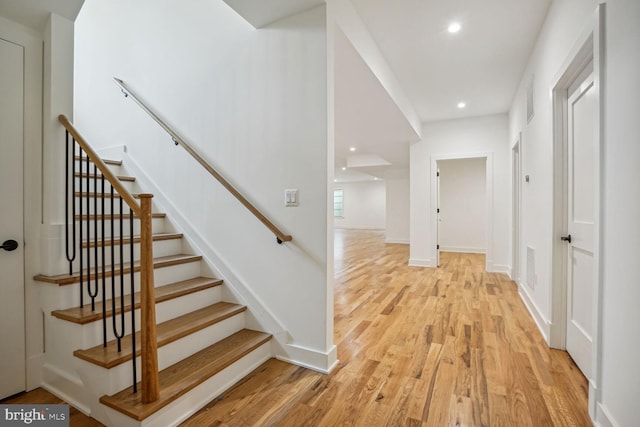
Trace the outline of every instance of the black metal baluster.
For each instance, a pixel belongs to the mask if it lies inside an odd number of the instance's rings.
[[[131,312],[132,354],[133,388],[133,392],[137,394],[137,382],[136,339],[135,307],[134,303],[135,285],[134,274],[135,276],[134,267],[134,219],[133,210],[130,208],[129,218],[130,224],[129,229],[130,237],[129,235],[130,259],[130,295],[132,307]]]
[[[106,219],[105,206],[105,179],[104,175],[101,175],[101,194],[102,198],[101,203],[101,212],[102,216],[101,227],[101,233],[102,277],[102,312],[103,334],[103,347],[107,347],[107,330],[106,307],[106,278],[105,241],[105,223]]]
[[[80,295],[80,307],[83,307],[83,299],[84,293],[83,282],[84,252],[82,247],[83,243],[83,219],[84,207],[82,201],[82,197],[80,197],[78,202],[79,206],[79,218],[78,222],[79,230],[79,240],[80,244],[79,251],[79,273]],[[78,145],[79,151],[79,167],[80,171],[79,176],[79,193],[82,194],[83,190],[83,179],[84,175],[82,159],[83,152],[82,148]],[[74,141],[75,144],[75,138]],[[74,195],[75,198],[75,192]]]
[[[69,133],[67,130],[65,133],[65,217],[65,254],[69,264],[69,275],[73,275],[73,262],[76,257],[76,245],[75,214],[75,148],[73,140],[69,139]],[[70,219],[69,215],[69,181],[71,181],[71,185],[72,215]],[[71,223],[72,229],[72,238],[71,243],[69,237],[69,227]]]
[[[115,277],[115,230],[114,217],[115,213],[114,200],[114,189],[111,185],[110,194],[110,207],[111,205],[110,219],[111,237],[110,235],[111,251],[111,297],[112,319],[112,323],[114,334],[118,340],[118,351],[120,350],[118,334],[116,324],[116,306]]]
[[[84,197],[86,193],[86,210],[87,214],[86,217],[87,239],[87,290],[88,294],[91,299],[92,309],[93,311],[93,298],[91,290],[91,258],[90,245],[89,245],[91,238],[91,225],[90,202],[89,198],[90,184],[90,173],[91,169],[89,156],[87,154],[86,161],[86,183],[85,181],[86,188],[86,192],[81,191],[80,196],[80,202],[84,205]]]
[[[125,316],[124,293],[124,279],[125,275],[124,268],[124,248],[123,219],[123,200],[120,196],[119,211],[119,230],[120,240],[119,247],[120,269],[120,310],[121,330],[119,336],[117,334],[118,342],[118,352],[122,351],[121,350],[121,339],[125,334]]]
[[[97,184],[97,167],[94,162],[93,169],[93,199],[94,235],[93,239],[94,259],[95,270],[94,277],[94,284],[95,288],[91,294],[90,292],[92,308],[92,311],[95,311],[95,300],[99,292],[99,271],[98,240],[99,236],[98,229],[98,214],[97,191],[98,193]],[[90,203],[90,195],[88,192],[87,197],[87,203]],[[91,247],[90,243],[89,247]]]

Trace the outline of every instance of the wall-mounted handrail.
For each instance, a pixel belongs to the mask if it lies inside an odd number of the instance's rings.
[[[95,211],[91,216],[87,206],[87,215],[82,215],[82,200],[80,200],[80,220],[86,216],[87,243],[90,239],[90,217],[94,219],[94,238],[98,238],[98,205],[96,197],[98,193],[96,168],[101,171],[102,213],[104,215],[105,179],[111,186],[111,254],[112,304],[115,304],[114,278],[115,274],[114,237],[114,197],[113,190],[117,191],[120,197],[120,272],[121,282],[120,286],[121,304],[124,304],[124,276],[125,272],[122,246],[123,240],[123,201],[129,206],[130,246],[131,296],[134,291],[134,278],[133,219],[134,215],[140,219],[140,293],[141,345],[141,385],[142,401],[147,404],[159,399],[159,380],[157,350],[152,240],[152,208],[151,204],[152,194],[139,194],[139,203],[95,152],[65,115],[60,115],[58,119],[67,131],[67,141],[70,134],[73,142],[79,145],[80,154],[86,154],[87,163],[86,178],[86,191],[80,190],[79,195],[89,197],[89,160],[94,164],[93,171],[94,186],[93,197]],[[102,296],[106,299],[105,286],[105,245],[103,240],[102,244],[93,244],[95,261],[94,266],[95,272],[91,273],[90,256],[87,256],[87,282],[93,310],[95,298],[99,293],[98,278],[102,277]],[[135,310],[132,309],[132,354],[136,355],[135,346]],[[119,332],[116,329],[114,319],[114,331],[120,352],[120,340],[124,334],[124,317]],[[81,307],[83,291],[82,247],[80,247],[80,267]],[[136,359],[134,355],[133,362],[133,391],[137,391]],[[104,344],[106,347],[106,316],[103,303],[103,328]],[[98,247],[102,247],[102,272],[98,266]],[[67,143],[67,162],[75,157],[75,148],[69,151]],[[103,216],[101,237],[105,238],[104,218]],[[67,255],[70,265],[75,257],[75,248],[72,257]],[[90,285],[92,274],[95,280],[94,289]],[[82,245],[82,224],[80,226],[80,245]],[[82,163],[80,169],[80,180],[83,180]],[[75,174],[72,170],[67,172],[74,179]],[[120,313],[124,316],[125,308],[121,306]],[[70,194],[75,195],[75,183]],[[117,310],[112,306],[114,317]],[[74,215],[66,221],[76,219]],[[73,245],[76,244],[74,231]],[[80,156],[80,163],[85,158]],[[88,252],[91,245],[87,244]]]
[[[172,129],[165,122],[131,91],[123,81],[114,77],[113,80],[121,89],[125,97],[130,97],[135,102],[148,114],[169,134],[176,145],[180,145],[225,188],[257,218],[271,231],[275,234],[278,243],[292,240],[292,236],[284,233],[254,206],[236,189],[217,171],[192,147]]]

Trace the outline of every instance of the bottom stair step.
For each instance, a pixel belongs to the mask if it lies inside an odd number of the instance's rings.
[[[229,366],[266,342],[271,338],[271,334],[244,329],[159,372],[160,392],[160,398],[154,402],[143,405],[139,382],[138,387],[138,393],[134,394],[132,387],[110,396],[103,396],[99,399],[101,403],[136,420],[141,421],[153,414]]]

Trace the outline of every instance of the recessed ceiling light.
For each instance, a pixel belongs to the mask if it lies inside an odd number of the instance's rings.
[[[348,168],[345,167],[342,167],[341,170],[344,171]]]
[[[460,31],[461,29],[461,24],[457,22],[452,22],[448,27],[448,32],[451,33],[456,33]]]
[[[464,109],[466,107],[466,103],[464,102],[460,102],[457,104],[457,108],[462,109]]]
[[[348,149],[352,152],[355,152],[356,150],[356,148],[354,147],[350,147],[350,149]]]

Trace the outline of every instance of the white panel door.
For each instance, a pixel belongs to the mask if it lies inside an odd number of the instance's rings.
[[[566,349],[587,378],[591,376],[591,365],[593,322],[594,250],[595,190],[595,158],[597,138],[596,132],[597,114],[597,95],[593,83],[593,74],[584,80],[569,96],[568,109],[568,231],[570,238],[568,242],[567,291],[567,334]]]
[[[9,239],[18,242],[18,247],[13,250],[0,249],[0,399],[25,390],[25,330],[24,307],[24,263],[23,240],[23,150],[23,62],[24,48],[0,38],[0,201],[0,246]]]

